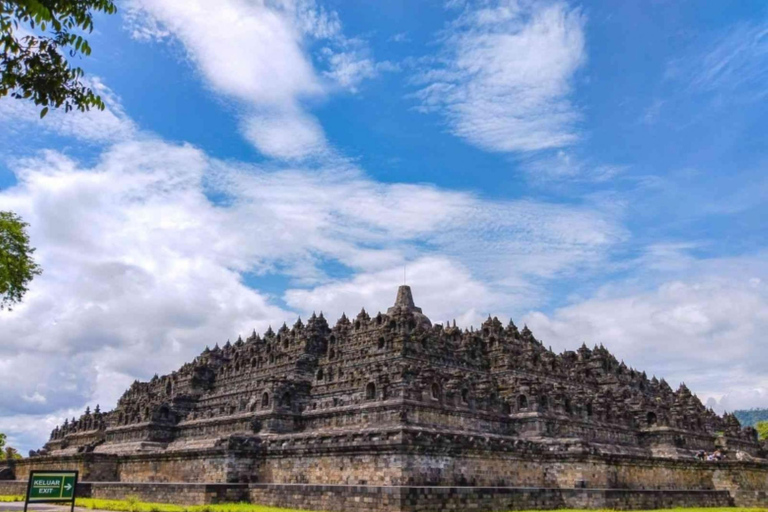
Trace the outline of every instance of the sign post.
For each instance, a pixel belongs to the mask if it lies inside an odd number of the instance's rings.
[[[53,470],[49,471],[30,471],[27,490],[24,507],[24,512],[27,512],[28,503],[52,503],[71,502],[71,512],[74,511],[76,489],[78,478],[78,471],[62,471]]]

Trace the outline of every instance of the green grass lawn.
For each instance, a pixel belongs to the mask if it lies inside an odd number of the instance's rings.
[[[141,502],[136,499],[116,500],[107,500],[87,498],[77,498],[75,506],[90,509],[120,512],[301,512],[296,510],[256,505],[248,503],[237,503],[210,505],[189,506]],[[730,508],[716,507],[714,508],[687,508],[665,509],[674,512],[768,512],[767,508]],[[24,501],[24,496],[0,496],[0,502]],[[556,512],[612,512],[614,511],[602,510],[561,509]],[[522,512],[544,512],[542,511],[518,511]],[[659,512],[657,511],[634,511],[638,512]]]
[[[141,502],[135,499],[117,500],[107,500],[87,498],[76,499],[76,506],[91,509],[103,510],[119,512],[293,512],[289,509],[286,509],[252,504],[248,503],[234,503],[211,505],[204,505],[190,506]]]
[[[118,512],[299,512],[293,510],[243,503],[238,503],[214,505],[186,506],[152,503],[146,503],[135,500],[104,500],[83,498],[76,500],[76,506],[92,509],[106,510]],[[768,509],[760,508],[721,508],[687,508],[667,509],[670,511],[679,512],[768,512]],[[562,509],[557,512],[615,512],[606,510],[592,510]],[[635,511],[639,512],[659,512],[657,511]],[[535,512],[533,511],[520,511],[524,512]]]

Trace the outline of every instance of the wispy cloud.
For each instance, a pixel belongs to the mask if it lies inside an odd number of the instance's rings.
[[[0,120],[11,132],[15,131],[20,133],[28,129],[52,133],[95,143],[109,143],[126,139],[136,136],[138,131],[133,121],[126,115],[119,99],[98,77],[90,77],[83,82],[100,95],[105,104],[105,110],[92,109],[86,112],[75,111],[67,113],[57,109],[50,111],[44,119],[40,120],[40,107],[28,101],[9,100],[0,101]]]
[[[581,11],[561,2],[534,3],[514,0],[503,0],[464,5],[457,19],[449,25],[442,37],[443,53],[440,66],[424,72],[415,80],[424,85],[417,94],[422,111],[435,111],[444,114],[451,132],[486,150],[500,152],[522,152],[561,147],[572,144],[580,138],[575,126],[580,116],[570,99],[573,76],[586,60],[584,30],[585,18]]]
[[[383,72],[393,72],[401,70],[399,65],[389,61],[376,62],[371,56],[367,46],[355,43],[340,51],[335,51],[327,47],[322,50],[321,55],[328,65],[328,69],[323,74],[341,87],[353,93],[357,93],[359,86],[364,80],[374,78]]]
[[[668,65],[667,78],[686,82],[690,90],[727,94],[738,100],[757,100],[763,98],[768,91],[768,23],[741,23],[730,27],[713,40],[705,43],[697,39],[697,45],[689,54],[671,61]]]
[[[354,91],[364,79],[375,76],[378,68],[363,41],[344,37],[338,15],[321,7],[311,0],[284,0],[275,2],[226,0],[213,3],[200,0],[128,0],[127,18],[132,35],[141,39],[161,39],[173,37],[180,41],[209,86],[242,105],[242,129],[245,136],[265,155],[276,158],[297,159],[331,153],[319,121],[307,111],[307,105],[323,99],[335,89],[341,88]],[[309,49],[320,40],[326,52],[328,67],[326,71],[316,69]]]
[[[567,181],[599,183],[609,181],[627,170],[627,165],[596,164],[584,159],[565,148],[553,151],[534,155],[529,159],[521,161],[521,167],[526,170],[535,182]]]
[[[410,38],[407,32],[401,32],[393,35],[388,39],[388,41],[398,43],[405,43],[410,42]]]

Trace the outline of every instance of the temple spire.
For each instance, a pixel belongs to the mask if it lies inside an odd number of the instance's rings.
[[[413,299],[412,292],[410,287],[406,285],[401,285],[398,289],[396,300],[394,306],[397,307],[397,306],[404,307],[409,309],[416,307]]]
[[[388,314],[392,314],[393,311],[400,310],[411,311],[420,313],[422,312],[421,308],[416,307],[413,298],[410,286],[406,285],[401,285],[398,289],[397,296],[393,307],[388,309]]]

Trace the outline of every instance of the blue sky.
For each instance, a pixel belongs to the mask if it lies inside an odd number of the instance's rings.
[[[129,0],[119,3],[119,15],[99,18],[90,40],[94,54],[78,62],[108,103],[106,112],[50,114],[41,122],[33,105],[0,99],[0,208],[17,210],[27,221],[44,273],[34,284],[24,305],[0,316],[0,376],[31,368],[0,399],[0,427],[23,449],[39,447],[55,423],[97,403],[109,409],[131,381],[171,371],[208,345],[320,310],[331,316],[388,307],[406,265],[415,297],[434,322],[455,318],[467,328],[490,314],[528,324],[538,337],[558,351],[586,343],[603,343],[628,363],[676,383],[684,381],[716,410],[768,405],[765,340],[768,315],[766,132],[768,79],[768,6],[763,2],[626,1],[582,2],[549,1],[415,2]]]

